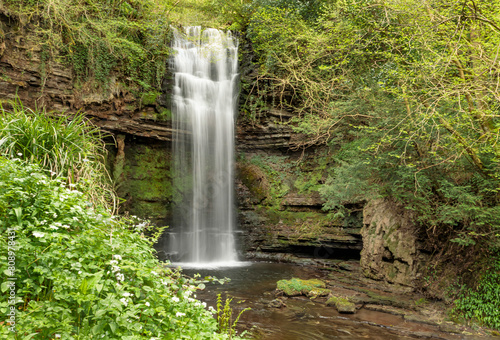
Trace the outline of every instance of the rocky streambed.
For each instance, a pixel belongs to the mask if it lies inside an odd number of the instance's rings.
[[[233,319],[244,309],[250,307],[251,311],[246,311],[242,314],[237,326],[239,332],[247,331],[254,338],[280,340],[319,339],[412,339],[416,338],[439,339],[482,339],[494,337],[496,333],[483,329],[473,329],[464,325],[454,324],[447,316],[447,306],[439,301],[429,301],[405,287],[386,284],[362,277],[358,261],[325,260],[312,262],[307,261],[301,264],[266,262],[248,262],[240,267],[211,269],[188,269],[184,272],[189,275],[196,273],[230,278],[230,282],[223,285],[210,284],[197,296],[216,308],[217,294],[232,297]]]

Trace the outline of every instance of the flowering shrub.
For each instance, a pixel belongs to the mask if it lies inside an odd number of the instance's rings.
[[[223,339],[229,336],[217,333],[217,323],[212,315],[214,310],[207,310],[206,305],[195,298],[196,282],[183,276],[177,271],[161,266],[153,254],[152,239],[141,236],[147,224],[132,225],[130,220],[110,215],[105,209],[92,205],[78,186],[69,187],[63,179],[51,179],[36,165],[26,164],[19,160],[0,159],[0,271],[2,278],[0,301],[0,334],[2,338],[11,336],[14,329],[18,338],[27,339],[182,339]],[[15,309],[14,324],[8,319]]]

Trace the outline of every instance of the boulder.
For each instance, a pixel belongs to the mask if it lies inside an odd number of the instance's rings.
[[[291,296],[308,295],[312,291],[318,288],[322,288],[322,289],[326,288],[326,284],[322,281],[318,279],[314,279],[306,280],[295,278],[290,279],[292,280],[281,280],[277,282],[277,289],[287,296]]]
[[[396,204],[388,200],[378,199],[368,203],[364,209],[363,227],[361,233],[363,240],[363,246],[360,263],[363,274],[367,277],[378,280],[384,280],[391,283],[412,286],[416,277],[419,254],[417,250],[417,228],[412,222],[412,214]]]
[[[339,313],[348,313],[352,314],[356,312],[356,308],[355,304],[351,302],[346,298],[332,295],[329,299],[328,299],[326,304],[329,306],[335,306],[335,307]]]

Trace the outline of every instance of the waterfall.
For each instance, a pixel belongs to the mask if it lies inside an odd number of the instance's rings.
[[[237,101],[238,62],[237,57],[237,41],[231,34],[214,29],[203,30],[199,27],[187,27],[183,33],[175,30],[173,46],[174,55],[170,63],[174,73],[174,83],[172,106],[173,125],[175,132],[173,145],[174,163],[173,169],[174,203],[174,223],[169,242],[169,251],[174,261],[202,264],[207,263],[214,264],[238,261],[235,248],[234,229],[235,222],[234,209],[233,161],[234,157],[234,126]]]

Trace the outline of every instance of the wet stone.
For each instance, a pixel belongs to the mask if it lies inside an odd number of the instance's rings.
[[[439,330],[443,332],[450,333],[458,333],[458,334],[462,332],[461,327],[451,322],[443,322],[443,323],[439,325]]]
[[[437,323],[437,322],[427,317],[421,315],[415,314],[406,314],[405,316],[404,314],[404,319],[407,321],[420,323],[432,325],[436,325]]]
[[[268,307],[273,308],[282,308],[287,306],[283,300],[284,299],[274,299],[268,303]]]
[[[277,289],[287,296],[292,296],[307,295],[314,289],[323,288],[323,289],[327,286],[323,281],[316,279],[304,280],[296,278],[292,278],[291,280],[281,280],[277,282]]]
[[[323,296],[327,296],[332,292],[328,289],[320,288],[314,288],[310,290],[306,295],[311,298],[315,298]]]
[[[355,304],[346,299],[346,298],[334,296],[332,296],[328,299],[327,304],[329,306],[335,306],[338,312],[341,313],[348,313],[352,314],[356,312],[356,308]]]

